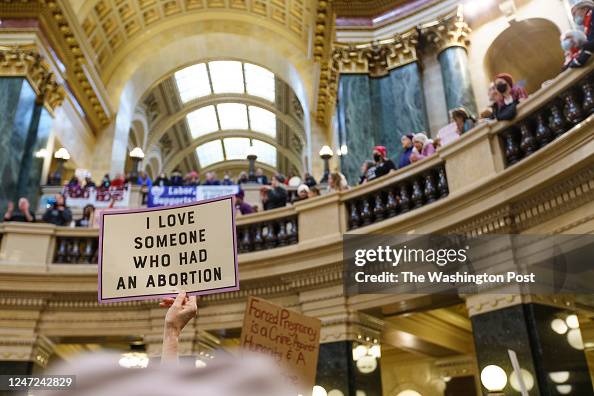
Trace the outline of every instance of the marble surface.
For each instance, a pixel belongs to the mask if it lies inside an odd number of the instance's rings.
[[[40,149],[47,147],[47,145],[53,120],[48,111],[42,105],[36,105],[32,115],[27,138],[27,145],[23,153],[19,175],[19,180],[17,188],[17,197],[28,197],[32,207],[36,207],[40,191],[40,185],[43,167],[43,158],[37,158],[33,155]]]
[[[33,109],[35,105],[35,92],[24,78],[10,78],[0,78],[0,122],[0,212],[4,212],[8,199],[17,199],[19,173],[25,150]]]
[[[427,131],[428,123],[422,80],[418,63],[412,63],[392,70],[388,76],[378,79],[372,79],[372,88],[373,118],[377,138],[377,143],[386,146],[390,158],[397,164],[402,151],[400,140],[403,135]]]
[[[343,120],[340,124],[342,134],[348,147],[348,155],[341,157],[341,170],[351,185],[357,184],[360,174],[360,167],[363,161],[371,157],[371,150],[376,140],[375,131],[372,116],[372,106],[369,76],[361,74],[345,75],[340,76],[339,84],[337,110],[339,120]]]
[[[389,75],[381,78],[371,78],[366,75],[341,75],[339,85],[338,117],[340,133],[348,146],[348,155],[341,158],[341,169],[351,184],[357,184],[360,173],[360,167],[363,161],[371,158],[372,148],[376,145],[386,146],[390,158],[396,163],[402,150],[400,142],[401,135],[426,131],[428,126],[421,74],[417,63],[412,63],[391,71]]]
[[[551,321],[557,318],[566,318],[571,312],[548,306],[537,304],[527,304],[509,307],[471,317],[479,370],[490,364],[496,364],[503,368],[509,376],[513,370],[506,350],[510,349],[516,352],[521,367],[529,371],[534,376],[535,384],[530,394],[551,395],[557,394],[555,390],[555,385],[550,379],[548,373],[558,371],[570,371],[570,379],[567,383],[572,385],[575,395],[590,394],[592,386],[584,353],[571,347],[567,340],[567,336],[555,333],[551,328]],[[509,384],[504,390],[506,396],[518,395]]]
[[[464,107],[476,116],[477,113],[477,107],[473,89],[472,87],[470,71],[468,63],[468,56],[465,49],[461,47],[450,47],[440,53],[438,58],[441,66],[442,77],[446,99],[447,110],[450,110],[457,107]]]

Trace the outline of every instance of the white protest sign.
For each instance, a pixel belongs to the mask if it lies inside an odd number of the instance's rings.
[[[235,225],[235,211],[232,195],[200,202],[169,207],[106,211],[101,214],[99,249],[99,280],[98,295],[100,303],[159,298],[176,295],[179,290],[186,290],[191,296],[239,290]]]

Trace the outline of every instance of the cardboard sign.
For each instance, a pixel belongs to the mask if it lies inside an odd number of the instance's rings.
[[[198,295],[239,290],[235,225],[235,212],[232,195],[205,201],[171,207],[106,211],[101,214],[99,246],[99,280],[98,295],[100,303],[158,298],[176,295],[178,291],[185,290],[190,295]]]
[[[306,316],[255,297],[249,297],[246,307],[241,337],[241,347],[247,351],[269,355],[280,365],[285,373],[285,378],[304,396],[310,396],[315,382],[317,367],[321,323],[319,319]]]

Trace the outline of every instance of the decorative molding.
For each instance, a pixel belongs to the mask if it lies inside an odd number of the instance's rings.
[[[21,18],[26,17],[39,19],[49,40],[52,44],[51,53],[55,52],[56,60],[64,65],[69,83],[68,88],[78,94],[77,98],[85,112],[93,129],[97,131],[108,125],[111,117],[109,105],[101,100],[97,91],[97,84],[103,84],[97,77],[95,82],[91,80],[85,49],[77,36],[75,25],[79,21],[73,21],[69,10],[63,5],[62,0],[4,0],[0,5],[0,14],[7,18]]]
[[[440,359],[435,362],[435,366],[439,372],[441,377],[452,377],[452,378],[465,376],[475,374],[477,369],[476,360],[474,356],[464,356],[449,358]]]
[[[575,309],[574,297],[567,295],[530,295],[508,294],[495,295],[493,294],[481,294],[481,295],[466,296],[466,305],[469,317],[495,311],[522,304],[537,304],[553,306],[566,309]]]
[[[339,73],[366,73],[373,77],[379,77],[388,74],[389,70],[417,61],[418,30],[414,29],[402,34],[397,35],[390,39],[365,43],[352,44],[334,43],[331,52],[320,60],[320,75],[318,87],[317,110],[316,116],[318,123],[327,124],[335,106],[338,86]]]
[[[450,47],[461,47],[467,50],[470,44],[470,35],[472,31],[468,25],[464,20],[462,9],[460,6],[455,14],[444,18],[437,21],[422,25],[419,29],[424,40],[439,53]]]
[[[380,77],[388,74],[390,70],[417,61],[417,47],[419,36],[417,29],[414,29],[389,39],[370,43],[358,44],[335,44],[332,57],[334,67],[341,73],[359,73],[368,74],[372,77]]]
[[[56,108],[62,104],[65,96],[64,88],[56,81],[56,77],[43,57],[38,51],[35,45],[15,45],[13,46],[0,46],[0,76],[22,76],[26,78],[38,96],[38,100],[44,104],[48,111],[53,113]]]
[[[308,34],[310,30],[311,10],[307,1],[299,0],[283,2],[278,2],[267,0],[252,2],[245,0],[230,1],[216,0],[182,0],[178,1],[164,0],[96,0],[89,3],[86,14],[81,16],[81,26],[94,54],[93,58],[98,68],[106,65],[124,48],[126,43],[163,22],[190,15],[223,12],[239,14],[269,21],[285,29],[305,46],[309,38]],[[252,23],[258,23],[256,18]]]

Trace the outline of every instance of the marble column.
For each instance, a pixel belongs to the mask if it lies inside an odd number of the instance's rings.
[[[338,93],[338,123],[341,135],[348,147],[348,155],[341,158],[341,169],[351,184],[357,184],[360,173],[360,167],[364,160],[371,159],[372,148],[376,145],[386,146],[389,158],[397,163],[402,150],[400,142],[401,137],[406,134],[427,131],[428,123],[419,63],[413,62],[391,70],[384,77],[371,77],[365,74],[341,75]]]
[[[16,200],[18,196],[19,175],[24,155],[28,148],[27,144],[28,136],[35,109],[36,94],[25,78],[19,77],[0,78],[0,207],[0,212],[4,212],[8,200]]]
[[[466,49],[460,46],[453,46],[442,50],[438,58],[440,64],[445,94],[445,98],[448,111],[457,107],[464,107],[473,114],[477,115],[477,106],[472,86],[467,54]]]
[[[377,360],[377,367],[372,371],[368,373],[363,373],[357,366],[354,360],[352,351],[353,345],[353,341],[337,341],[339,342],[324,343],[320,345],[317,373],[316,380],[316,385],[322,386],[327,392],[334,390],[338,390],[345,396],[357,396],[364,394],[367,396],[381,396],[382,392],[380,362]]]
[[[400,140],[402,136],[411,133],[423,132],[428,130],[428,122],[421,75],[417,61],[391,70],[386,77],[376,78],[371,78],[372,111],[370,115],[374,124],[376,139],[375,143],[386,147],[390,158],[397,164],[402,151]]]
[[[344,142],[348,147],[348,155],[341,157],[341,170],[351,185],[357,184],[360,174],[360,167],[363,161],[371,158],[371,151],[376,139],[374,124],[371,116],[372,112],[372,98],[369,78],[367,74],[346,74],[340,76],[338,92],[337,111],[341,136],[343,136]]]
[[[531,395],[551,396],[560,394],[558,386],[570,386],[571,394],[578,395],[592,394],[592,384],[584,352],[576,343],[578,329],[562,328],[561,334],[553,330],[553,320],[564,321],[574,312],[542,304],[529,303],[511,306],[489,312],[477,314],[471,317],[479,373],[487,365],[495,364],[499,366],[510,376],[513,370],[508,354],[508,349],[515,350],[521,368],[529,371],[534,380],[534,386],[530,392]],[[569,376],[566,380],[555,382],[550,373],[568,372]],[[508,382],[503,394],[507,396],[520,394]]]

